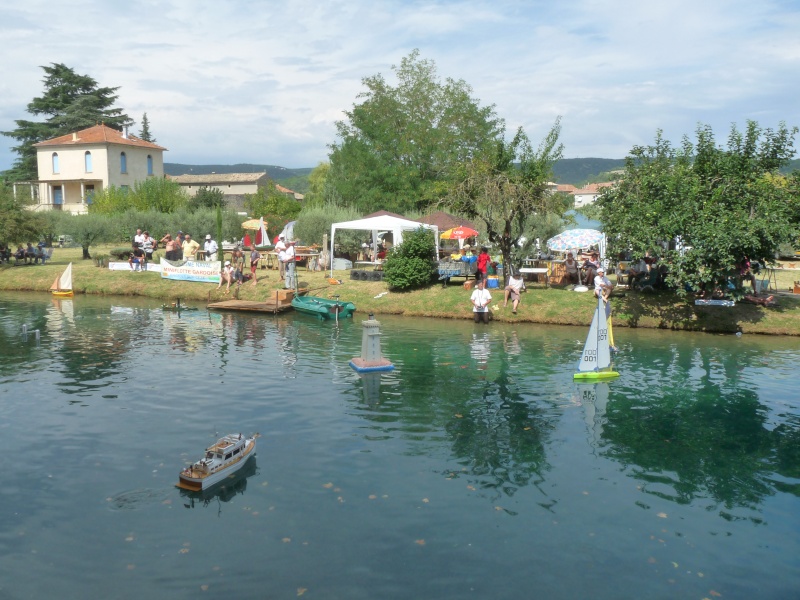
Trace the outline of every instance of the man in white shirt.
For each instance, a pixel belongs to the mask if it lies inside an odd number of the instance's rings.
[[[217,259],[217,255],[218,247],[217,243],[213,240],[211,235],[207,233],[205,240],[204,247],[205,261],[213,261]]]
[[[274,249],[276,253],[278,253],[279,258],[278,262],[280,279],[284,281],[285,273],[285,266],[283,261],[280,257],[281,253],[286,251],[286,246],[284,234],[280,234],[277,242]]]
[[[286,249],[282,254],[284,259],[281,259],[281,263],[285,266],[285,289],[294,289],[295,285],[295,241],[290,241],[287,246]]]
[[[485,279],[478,279],[476,285],[476,287],[471,296],[471,302],[473,306],[473,314],[475,323],[483,322],[484,324],[488,324],[489,316],[488,306],[491,301],[491,295],[485,288]]]
[[[144,236],[142,231],[141,229],[137,229],[136,234],[133,239],[133,241],[137,246],[141,248],[144,240]]]
[[[594,279],[594,293],[596,297],[603,297],[604,301],[607,301],[612,292],[613,287],[609,279],[605,275],[604,267],[600,266],[597,270],[597,274]]]

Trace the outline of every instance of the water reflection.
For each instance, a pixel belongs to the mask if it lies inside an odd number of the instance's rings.
[[[184,499],[183,506],[188,509],[204,507],[214,504],[217,508],[217,516],[220,516],[222,509],[222,503],[230,502],[238,495],[244,495],[247,489],[248,478],[254,475],[258,472],[256,460],[258,458],[254,456],[249,458],[246,464],[238,471],[209,489],[201,491],[192,491],[179,488],[180,496]]]

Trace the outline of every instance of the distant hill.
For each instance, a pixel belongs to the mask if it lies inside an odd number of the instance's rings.
[[[243,164],[227,165],[193,165],[173,163],[164,163],[164,172],[168,175],[180,175],[184,174],[201,175],[216,173],[251,173],[266,172],[269,177],[276,181],[281,181],[297,177],[306,177],[314,168],[309,168],[289,169],[284,167],[269,165]]]
[[[579,185],[588,182],[603,173],[624,168],[625,163],[624,159],[584,158],[575,158],[571,159],[562,159],[555,163],[553,170],[556,183]]]
[[[306,193],[308,189],[308,176],[314,167],[292,169],[271,165],[242,164],[230,165],[192,165],[172,163],[164,163],[165,173],[169,175],[194,174],[266,172],[271,179],[299,193]],[[610,180],[609,172],[624,169],[625,159],[585,158],[560,159],[553,167],[555,182],[578,186],[591,182]],[[800,159],[794,159],[780,172],[787,173],[800,169]]]

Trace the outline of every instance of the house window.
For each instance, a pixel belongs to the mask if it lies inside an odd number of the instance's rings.
[[[147,155],[147,174],[149,175],[153,175],[153,160],[151,155]]]
[[[60,173],[59,166],[59,158],[57,153],[53,153],[52,158],[52,162],[53,174],[58,174]]]
[[[125,152],[120,153],[120,172],[123,174],[127,174],[127,158]]]
[[[87,205],[92,203],[95,190],[94,185],[90,184],[85,186],[85,201]]]
[[[120,189],[124,194],[127,194],[129,190],[129,186],[127,185],[122,185],[121,184]]]
[[[90,151],[86,151],[85,154],[85,172],[87,173],[91,173],[93,169],[92,168],[92,156]]]

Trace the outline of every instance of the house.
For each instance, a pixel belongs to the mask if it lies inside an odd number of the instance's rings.
[[[252,195],[257,193],[259,187],[265,185],[269,180],[265,171],[255,173],[214,173],[201,175],[185,174],[167,177],[178,184],[192,197],[202,188],[215,189],[223,193],[226,205],[240,209],[244,206],[245,195]]]
[[[604,183],[589,184],[581,189],[574,189],[572,193],[574,200],[574,207],[579,208],[594,203],[603,192],[605,188],[612,187],[614,184],[610,182],[602,182]]]
[[[277,191],[291,197],[300,202],[304,201],[304,195],[300,193],[294,191],[278,184],[276,184],[275,187]]]
[[[37,203],[31,208],[38,210],[62,210],[77,214],[86,213],[93,194],[113,186],[123,189],[129,188],[150,177],[163,177],[163,153],[167,149],[102,124],[34,144],[37,154],[38,179],[35,183],[38,189]]]

